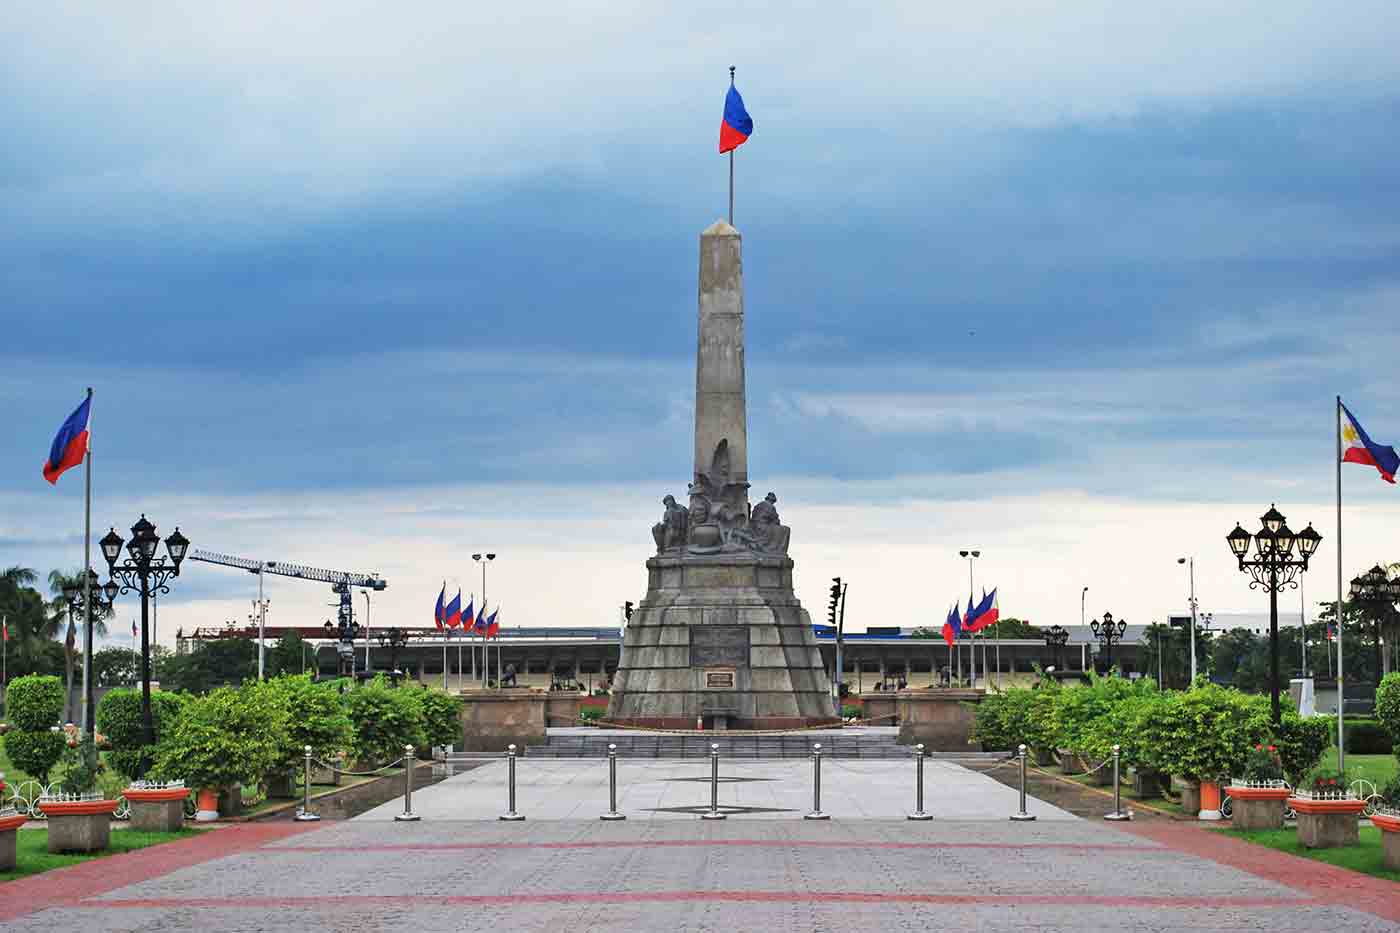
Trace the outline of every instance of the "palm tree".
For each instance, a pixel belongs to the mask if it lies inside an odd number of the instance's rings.
[[[65,721],[72,721],[74,706],[73,683],[77,652],[77,625],[63,590],[74,587],[80,591],[83,587],[83,574],[81,569],[69,575],[54,569],[48,576],[49,589],[52,594],[44,635],[48,638],[58,638],[60,633],[64,633],[66,687]],[[94,582],[91,588],[93,629],[95,637],[107,635],[104,620],[112,615],[112,610],[97,601],[98,589]]]
[[[37,579],[37,574],[32,569],[16,565],[0,571],[0,615],[4,616],[10,637],[6,652],[16,663],[13,669],[25,672],[33,671],[35,663],[35,642],[46,622],[43,598],[31,586]]]

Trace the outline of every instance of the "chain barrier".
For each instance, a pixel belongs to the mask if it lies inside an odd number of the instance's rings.
[[[309,759],[314,765],[342,776],[365,777],[373,776],[397,767],[406,760],[406,757],[402,757],[392,762],[371,771],[359,772],[344,770],[314,758]]]
[[[897,713],[873,718],[841,721],[820,725],[803,726],[777,730],[750,730],[728,729],[719,734],[714,730],[676,729],[663,729],[598,719],[584,720],[577,717],[550,715],[549,720],[563,720],[575,725],[629,731],[637,731],[660,735],[670,735],[714,737],[718,734],[731,735],[740,737],[777,736],[815,731],[827,731],[872,725],[887,720],[897,720]]]

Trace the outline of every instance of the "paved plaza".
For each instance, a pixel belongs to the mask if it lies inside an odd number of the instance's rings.
[[[523,760],[519,768],[519,824],[496,821],[505,804],[504,764],[493,763],[423,789],[413,799],[420,823],[392,822],[398,800],[344,823],[248,825],[54,872],[36,884],[13,883],[0,888],[0,919],[6,931],[343,930],[765,930],[897,930],[939,928],[993,930],[1400,930],[1400,911],[1386,883],[1262,849],[1186,824],[1160,820],[1127,825],[1085,820],[1032,800],[1035,823],[1012,823],[1016,794],[987,776],[945,761],[928,764],[926,809],[936,817],[926,824],[903,819],[912,802],[912,764],[907,761],[825,762],[823,807],[830,822],[803,821],[811,803],[811,765],[802,761],[722,761],[720,803],[732,815],[725,821],[701,821],[695,813],[709,804],[707,760],[626,762],[619,768],[621,823],[596,819],[606,807],[606,762]]]

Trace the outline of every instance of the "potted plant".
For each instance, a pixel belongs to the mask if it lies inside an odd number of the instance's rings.
[[[1386,868],[1392,871],[1400,871],[1400,808],[1390,807],[1383,807],[1371,816],[1371,822],[1380,832],[1382,837],[1383,863]]]
[[[1182,806],[1188,813],[1197,812],[1200,820],[1218,820],[1222,818],[1219,776],[1238,772],[1243,768],[1246,750],[1266,740],[1270,730],[1267,705],[1235,690],[1205,683],[1189,691],[1168,693],[1153,710],[1151,716],[1141,722],[1138,732],[1146,759],[1159,771],[1179,776],[1183,785]]]
[[[117,799],[106,799],[96,788],[100,764],[92,736],[80,736],[77,729],[70,724],[62,733],[65,746],[62,759],[65,768],[64,791],[41,795],[38,805],[48,822],[48,849],[50,853],[104,851],[110,845],[110,822],[118,803]]]
[[[128,802],[130,813],[130,824],[133,829],[152,832],[177,832],[182,828],[184,820],[184,804],[190,794],[183,781],[162,782],[138,780],[134,782],[122,792]]]
[[[0,872],[13,870],[16,866],[17,846],[16,832],[28,819],[27,814],[18,812],[12,807],[0,808]]]
[[[239,689],[222,688],[189,702],[174,725],[159,742],[152,776],[159,779],[182,778],[187,786],[198,788],[197,821],[211,821],[219,817],[218,798],[220,791],[245,783],[251,784],[270,769],[278,756],[278,738],[288,727],[285,709],[260,702],[255,685]]]
[[[1241,829],[1274,829],[1283,827],[1285,802],[1291,793],[1288,786],[1283,780],[1283,766],[1277,745],[1258,743],[1247,753],[1241,776],[1231,781],[1227,791],[1233,803],[1232,819],[1235,827]]]
[[[1359,818],[1365,807],[1365,800],[1354,796],[1347,788],[1345,777],[1337,772],[1324,772],[1316,775],[1306,787],[1298,789],[1288,798],[1287,805],[1297,813],[1297,832],[1299,843],[1308,848],[1326,848],[1355,845],[1359,842]]]

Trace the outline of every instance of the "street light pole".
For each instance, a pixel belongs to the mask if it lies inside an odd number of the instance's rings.
[[[365,618],[365,672],[372,673],[373,669],[371,665],[370,652],[370,594],[368,590],[361,590],[366,601]]]
[[[980,550],[960,550],[959,555],[968,560],[969,570],[969,606],[975,605],[975,591],[973,567],[973,561],[981,555]],[[975,689],[976,683],[975,633],[969,633],[970,637],[969,644],[969,686]]]
[[[1194,689],[1197,675],[1196,633],[1197,623],[1197,603],[1194,591],[1194,557],[1186,558],[1178,558],[1178,564],[1187,563],[1189,572],[1189,604],[1191,616],[1191,624],[1189,641],[1191,689]]]
[[[493,553],[473,553],[472,559],[481,563],[482,575],[482,591],[483,597],[481,613],[483,614],[487,605],[486,574],[487,564],[495,559],[497,555]],[[489,643],[483,632],[483,668],[481,674],[481,685],[484,689],[489,679],[490,664],[489,653]],[[498,669],[500,665],[500,654],[498,645]],[[498,675],[497,683],[499,686],[500,680]]]

